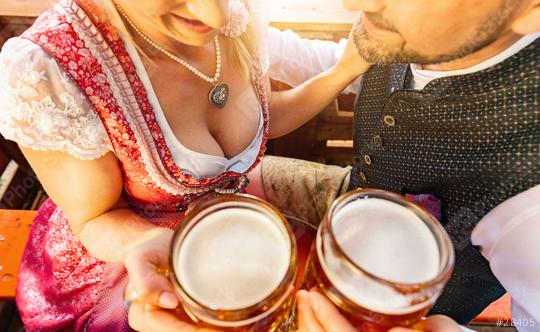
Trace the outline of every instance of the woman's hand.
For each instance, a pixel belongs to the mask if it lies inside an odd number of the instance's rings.
[[[164,310],[160,308],[147,304],[134,302],[129,309],[129,323],[130,327],[137,331],[144,332],[220,332],[216,330],[194,326],[179,319],[173,311]]]
[[[168,277],[170,248],[171,243],[174,232],[166,228],[157,228],[145,238],[142,239],[128,249],[125,260],[125,265],[127,269],[129,277],[129,282],[127,287],[125,296],[127,301],[146,303],[154,306],[166,309],[174,309],[178,306],[179,301],[174,291],[173,285]]]
[[[145,332],[220,332],[210,329],[197,327],[183,320],[174,312],[179,305],[179,300],[175,293],[173,286],[169,278],[169,267],[170,246],[174,232],[166,228],[157,228],[150,234],[129,249],[126,256],[125,265],[128,271],[129,279],[124,298],[131,303],[129,310],[129,324],[134,330]]]
[[[349,40],[343,55],[339,61],[326,71],[314,77],[300,85],[290,90],[284,91],[272,91],[270,101],[270,115],[269,138],[276,138],[287,134],[298,128],[313,118],[322,111],[337,97],[360,75],[369,70],[370,66],[359,54],[356,48],[353,36],[349,35]]]
[[[300,332],[332,332],[336,331],[345,332],[355,332],[357,331],[338,310],[331,301],[321,294],[315,291],[309,291],[302,290],[297,293],[298,323],[298,328]],[[415,331],[434,332],[444,331],[447,332],[463,332],[460,326],[454,321],[448,317],[440,315],[433,315],[424,319],[410,328],[395,327],[388,332],[411,332]]]
[[[336,69],[340,72],[346,73],[351,76],[351,81],[368,71],[371,66],[363,57],[361,57],[356,46],[353,33],[351,32],[349,36],[347,45],[342,56],[336,65]]]

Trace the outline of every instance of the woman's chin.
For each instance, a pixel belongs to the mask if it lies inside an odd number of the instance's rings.
[[[218,31],[214,29],[211,31],[203,34],[201,33],[197,33],[182,31],[178,31],[178,29],[173,30],[168,33],[169,37],[183,44],[191,46],[195,46],[197,47],[206,45],[211,42],[212,42]]]

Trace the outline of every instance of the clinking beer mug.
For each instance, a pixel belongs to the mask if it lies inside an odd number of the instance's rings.
[[[180,228],[175,234],[171,248],[172,279],[185,311],[193,321],[199,324],[221,330],[244,331],[287,331],[294,293],[294,283],[297,271],[297,250],[295,238],[285,218],[271,205],[257,198],[246,195],[222,195],[201,203],[188,213]]]
[[[359,331],[385,331],[394,326],[411,326],[428,313],[450,277],[454,263],[454,251],[450,238],[441,225],[430,213],[402,196],[385,191],[368,189],[349,192],[338,198],[327,213],[319,229],[311,252],[306,271],[305,288],[316,288],[331,300]]]

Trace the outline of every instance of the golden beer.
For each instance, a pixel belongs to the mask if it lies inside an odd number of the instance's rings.
[[[336,200],[325,217],[319,229],[308,260],[304,284],[307,289],[316,288],[331,300],[359,331],[385,331],[394,326],[410,326],[426,315],[440,294],[451,274],[454,262],[454,250],[450,239],[442,226],[430,213],[402,196],[385,191],[368,189],[349,192]]]
[[[246,195],[223,195],[200,204],[188,213],[181,227],[175,234],[171,251],[172,279],[181,300],[184,310],[194,322],[200,325],[227,331],[287,331],[290,313],[294,296],[294,286],[297,270],[297,250],[295,238],[285,218],[271,205],[257,198]]]

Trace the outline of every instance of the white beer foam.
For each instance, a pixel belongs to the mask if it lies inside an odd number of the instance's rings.
[[[364,270],[380,278],[397,283],[421,283],[431,280],[437,276],[440,264],[439,253],[437,242],[430,230],[412,211],[398,204],[386,200],[375,198],[356,200],[345,206],[333,218],[334,235],[341,248],[353,262]],[[327,255],[326,262],[330,280],[334,283],[337,289],[359,305],[380,313],[401,314],[412,312],[418,308],[410,308],[408,299],[402,294],[389,287],[379,285],[365,276],[355,276],[341,260],[337,259],[331,255]]]
[[[251,210],[236,208],[229,208],[215,213],[207,217],[190,231],[181,247],[175,272],[181,284],[189,295],[198,302],[209,308],[216,309],[231,310],[244,308],[255,304],[263,300],[277,288],[288,270],[291,251],[289,240],[281,229],[264,215]]]

